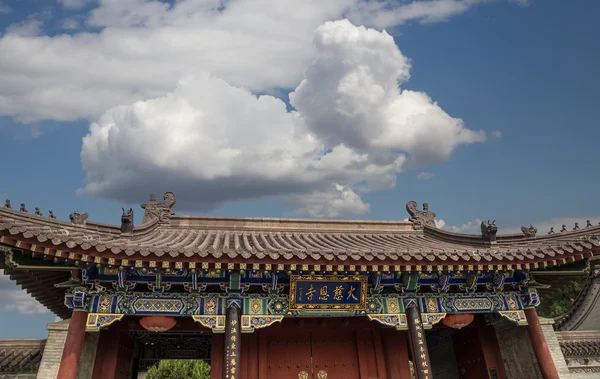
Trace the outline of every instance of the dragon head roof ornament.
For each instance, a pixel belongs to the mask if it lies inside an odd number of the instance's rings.
[[[132,208],[126,211],[123,207],[122,209],[121,224],[121,233],[133,233],[134,225],[134,212]]]
[[[157,202],[155,194],[150,194],[150,199],[147,204],[142,204],[141,207],[145,210],[142,222],[142,224],[155,220],[157,220],[160,222],[165,222],[169,220],[174,214],[174,212],[171,212],[171,208],[175,205],[176,201],[176,196],[171,192],[166,192],[163,197],[163,202]]]
[[[534,227],[531,223],[529,227],[523,226],[521,228],[522,233],[526,236],[524,237],[535,237],[537,233],[538,229]]]
[[[423,229],[425,226],[436,227],[435,222],[435,218],[436,214],[428,210],[428,203],[423,203],[423,210],[418,210],[418,206],[417,202],[413,201],[409,201],[406,205],[407,212],[409,213],[411,217],[409,221],[413,222],[413,227],[416,229]]]
[[[481,222],[481,231],[483,239],[489,242],[495,242],[496,240],[496,236],[498,229],[496,225],[495,224],[495,220],[490,223],[489,219],[486,223],[486,221]]]
[[[74,212],[70,213],[69,217],[71,221],[72,224],[77,225],[85,225],[88,217],[88,213],[80,214],[78,210]]]

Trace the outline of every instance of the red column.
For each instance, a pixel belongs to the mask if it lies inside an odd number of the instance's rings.
[[[68,330],[57,378],[62,379],[76,379],[79,362],[83,348],[85,335],[85,328],[88,313],[83,311],[73,311]]]
[[[535,308],[527,308],[525,312],[528,324],[527,328],[530,339],[541,370],[542,375],[544,379],[560,379],[549,348],[541,327],[537,313]]]

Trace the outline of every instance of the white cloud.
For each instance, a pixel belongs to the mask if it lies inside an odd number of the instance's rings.
[[[491,134],[494,139],[500,139],[502,136],[502,132],[498,130],[495,129],[491,131]]]
[[[22,22],[16,23],[11,25],[7,27],[6,32],[6,37],[13,38],[26,38],[39,36],[41,32],[41,28],[43,24],[43,21],[34,17],[32,17]]]
[[[8,14],[12,12],[13,11],[11,7],[7,5],[4,1],[0,0],[0,15]]]
[[[75,9],[79,9],[84,7],[88,5],[89,4],[95,3],[99,0],[57,0],[58,3],[62,5],[66,8]]]
[[[328,217],[344,212],[358,214],[369,211],[357,193],[395,187],[397,174],[410,162],[417,165],[447,160],[453,149],[462,144],[484,141],[484,133],[464,129],[461,120],[450,117],[424,94],[412,91],[400,91],[396,83],[409,77],[408,62],[387,33],[354,26],[348,21],[326,22],[315,33],[316,57],[306,70],[306,77],[289,97],[297,111],[287,111],[284,102],[271,96],[259,96],[206,73],[180,81],[175,90],[166,96],[112,108],[91,125],[89,134],[84,139],[81,156],[88,183],[80,192],[126,201],[136,201],[140,192],[172,190],[186,200],[181,205],[190,209],[207,210],[218,206],[221,202],[280,194],[308,215]],[[317,204],[324,204],[332,209],[318,210]]]
[[[437,227],[446,230],[456,233],[467,234],[481,234],[481,224],[482,220],[477,219],[470,221],[458,226],[453,225],[449,225],[442,219],[438,220],[435,220]],[[500,230],[498,231],[502,234]]]
[[[467,10],[482,1],[478,0],[443,0],[400,2],[388,0],[374,2],[361,0],[295,1],[265,0],[241,0],[226,2],[219,0],[189,0],[170,3],[156,0],[103,0],[88,13],[86,23],[95,30],[55,36],[36,36],[35,24],[27,24],[30,32],[6,33],[0,40],[0,115],[10,116],[22,122],[31,122],[44,119],[59,120],[96,119],[108,109],[118,105],[161,96],[175,89],[177,82],[183,77],[207,71],[235,86],[241,86],[253,92],[265,93],[278,88],[295,88],[302,78],[303,71],[316,55],[312,46],[313,30],[326,21],[348,17],[355,23],[383,28],[409,21],[438,21]],[[80,6],[89,2],[85,0],[61,0],[65,6]],[[411,97],[410,92],[405,92],[404,98]]]
[[[68,30],[75,30],[79,28],[80,26],[80,22],[73,18],[67,18],[62,21],[62,28]]]
[[[351,214],[356,215],[367,213],[370,211],[370,205],[363,202],[360,196],[350,188],[336,184],[331,191],[310,193],[293,198],[292,202],[300,205],[297,212],[301,214],[305,214],[311,217],[318,218],[338,218],[338,217]]]
[[[51,313],[49,310],[39,303],[24,290],[19,289],[19,286],[14,282],[10,280],[8,276],[4,274],[4,270],[0,270],[0,303],[5,311],[16,311],[24,315],[45,314]]]
[[[430,172],[421,172],[417,175],[417,179],[420,180],[425,180],[433,178],[435,175],[434,173]]]

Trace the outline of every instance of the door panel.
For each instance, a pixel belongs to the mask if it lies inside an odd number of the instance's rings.
[[[311,334],[312,345],[313,373],[313,379],[325,379],[323,372],[327,374],[326,379],[360,379],[358,359],[357,345],[354,331],[350,330],[327,331],[323,331],[313,331]],[[321,371],[321,377],[318,376]]]
[[[290,329],[285,330],[281,330],[276,333],[270,334],[266,337],[267,357],[268,366],[266,370],[267,374],[267,379],[299,379],[299,374],[304,371],[307,375],[306,379],[312,379],[311,368],[311,351],[310,334],[305,332],[303,333]]]

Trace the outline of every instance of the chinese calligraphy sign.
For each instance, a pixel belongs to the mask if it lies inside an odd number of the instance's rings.
[[[367,276],[348,276],[344,277],[332,276],[305,276],[293,275],[290,279],[290,309],[299,310],[355,310],[366,309],[367,281]]]

